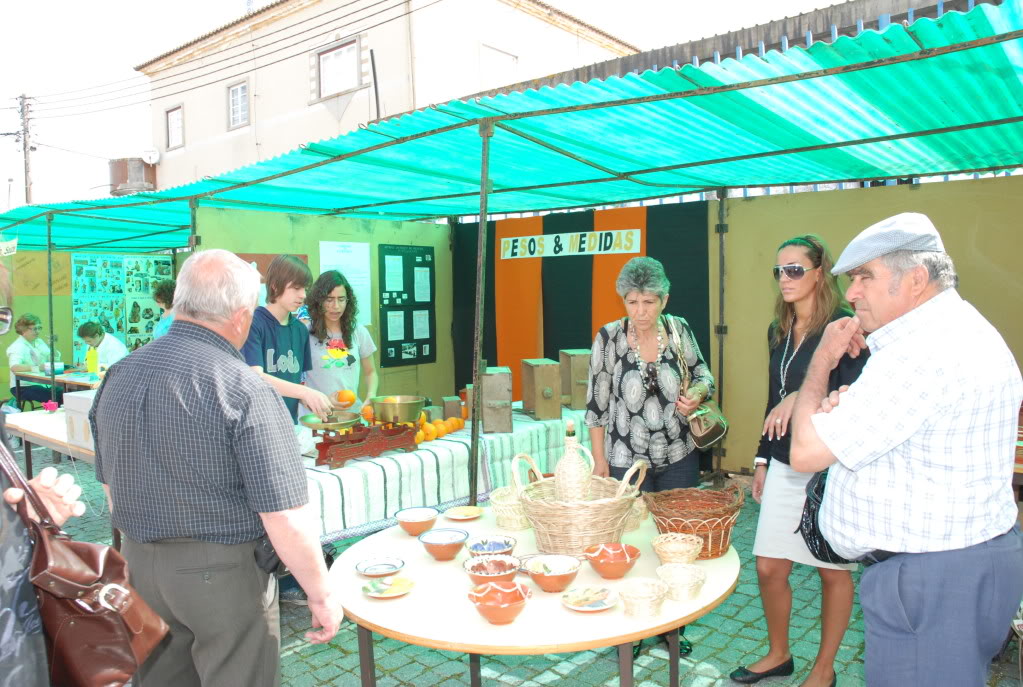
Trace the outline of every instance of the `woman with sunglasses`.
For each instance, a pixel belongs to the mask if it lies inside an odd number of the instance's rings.
[[[802,684],[806,687],[826,687],[836,684],[833,663],[852,610],[854,588],[850,571],[856,564],[836,565],[816,560],[797,531],[805,500],[805,488],[812,474],[795,472],[789,465],[789,423],[797,393],[827,323],[852,314],[838,287],[837,278],[831,274],[833,259],[821,239],[813,234],[785,240],[779,248],[773,273],[779,289],[774,320],[768,328],[769,352],[769,393],[762,436],[754,462],[753,497],[761,506],[753,551],[756,557],[760,592],[768,628],[769,653],[751,665],[737,668],[729,677],[738,683],[751,684],[767,677],[792,675],[795,669],[789,646],[789,624],[793,593],[788,581],[793,562],[817,567],[823,590],[820,644],[814,666]],[[854,359],[846,355],[832,375],[831,389],[855,380],[868,356],[864,355]]]
[[[585,421],[590,433],[595,474],[621,479],[636,460],[646,460],[651,468],[642,486],[644,492],[696,486],[699,472],[699,457],[689,431],[687,418],[714,389],[714,379],[685,320],[681,317],[661,315],[668,301],[670,284],[659,261],[648,256],[631,259],[623,268],[616,281],[616,291],[623,301],[627,317],[607,324],[598,331],[592,347]],[[686,397],[680,394],[683,370],[672,335],[672,327],[677,331],[692,378]]]

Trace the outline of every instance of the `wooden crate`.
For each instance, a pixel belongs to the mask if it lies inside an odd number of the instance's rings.
[[[589,363],[591,353],[590,349],[563,349],[559,351],[560,365],[562,403],[575,410],[584,410],[586,406],[586,396],[588,383]]]
[[[512,432],[512,379],[510,367],[487,367],[484,373],[480,376],[482,400],[482,425],[484,433]]]
[[[561,418],[560,367],[558,362],[545,358],[539,359],[525,359],[521,360],[522,382],[522,393],[523,409],[525,413],[538,420],[557,419]]]

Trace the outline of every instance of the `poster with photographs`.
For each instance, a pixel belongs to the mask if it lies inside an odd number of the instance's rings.
[[[73,360],[76,365],[84,363],[87,346],[75,333],[80,325],[91,321],[99,323],[107,333],[125,342],[124,255],[73,254],[71,259],[72,279]]]
[[[133,351],[152,340],[154,328],[163,313],[152,296],[156,286],[160,281],[173,278],[172,262],[170,256],[124,256],[125,311],[126,317],[126,345],[129,351]]]

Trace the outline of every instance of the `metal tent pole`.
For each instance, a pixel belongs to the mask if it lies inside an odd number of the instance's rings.
[[[55,365],[55,343],[56,339],[53,309],[53,280],[52,257],[53,253],[52,230],[53,213],[46,214],[47,238],[48,314],[50,357],[50,400],[55,402],[56,398]]]
[[[487,205],[489,186],[489,163],[490,139],[494,133],[493,120],[482,120],[479,124],[479,134],[482,140],[481,161],[480,206],[478,233],[474,333],[474,345],[472,381],[473,385],[471,421],[471,438],[469,462],[469,505],[476,505],[477,501],[479,462],[479,445],[482,417],[482,396],[480,382],[482,367],[482,348],[485,295],[485,272],[487,253]]]

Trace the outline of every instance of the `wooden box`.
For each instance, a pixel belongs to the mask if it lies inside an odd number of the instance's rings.
[[[543,357],[542,359],[525,359],[521,360],[522,380],[522,396],[524,412],[537,420],[560,419],[561,415],[561,387],[559,363]]]
[[[586,396],[588,384],[589,364],[591,353],[590,349],[563,349],[559,351],[560,365],[562,403],[575,410],[584,410],[586,406]]]
[[[461,397],[456,395],[457,396],[448,396],[442,397],[444,419],[451,418],[449,417],[461,418]]]
[[[447,418],[442,415],[444,410],[442,406],[430,405],[432,406],[426,406],[422,409],[426,414],[426,418],[429,423],[439,419],[443,420]]]
[[[482,397],[482,425],[484,433],[512,432],[512,379],[510,367],[487,367],[484,373],[480,376],[481,384],[480,392]]]

